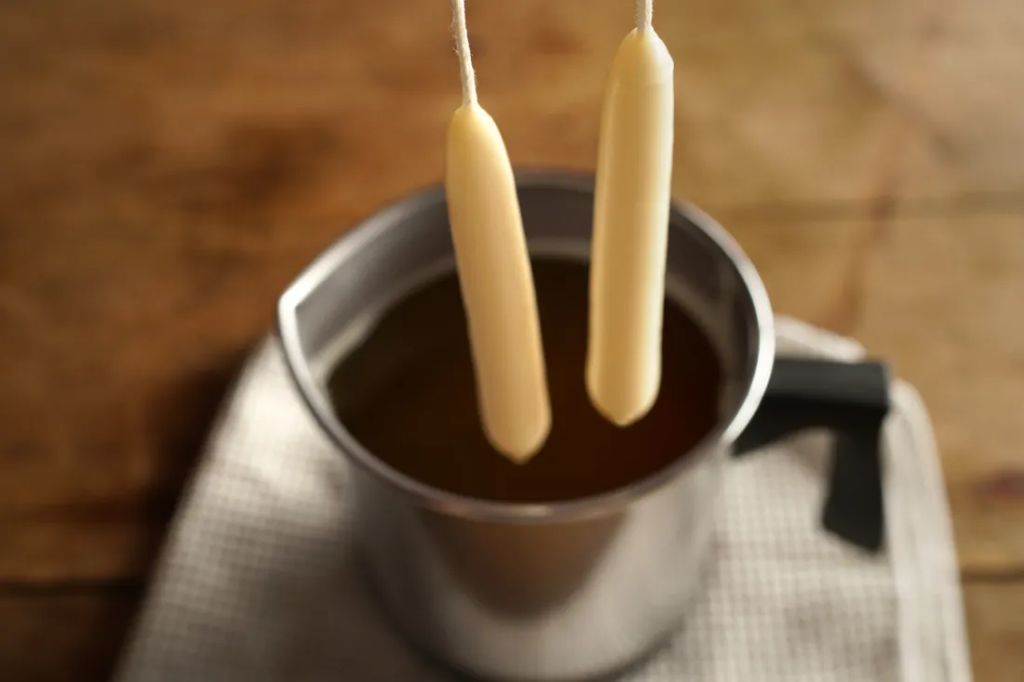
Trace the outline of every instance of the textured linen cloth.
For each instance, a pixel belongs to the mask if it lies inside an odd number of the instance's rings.
[[[624,677],[624,681],[829,681],[966,682],[970,679],[957,570],[946,499],[930,424],[917,393],[903,382],[893,385],[893,408],[883,431],[887,549],[877,555],[862,551],[823,531],[819,522],[827,475],[829,439],[819,432],[796,436],[726,466],[715,535],[713,568],[684,625],[667,647]],[[384,623],[352,565],[345,511],[346,465],[306,413],[286,371],[275,340],[270,339],[252,356],[225,406],[171,532],[149,594],[116,676],[122,682],[179,681],[344,680],[381,682],[450,680],[445,671],[425,665]],[[863,354],[858,344],[789,319],[778,321],[779,353],[853,359]]]

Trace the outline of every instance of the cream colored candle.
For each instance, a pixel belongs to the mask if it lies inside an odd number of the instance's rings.
[[[484,432],[493,446],[515,462],[525,462],[541,448],[550,430],[551,417],[534,286],[511,165],[499,129],[490,115],[478,104],[465,24],[463,0],[453,0],[457,49],[462,72],[463,102],[454,114],[448,127],[445,187],[459,279],[467,319],[477,386],[477,394]]]
[[[644,416],[658,397],[661,367],[661,338],[673,141],[673,62],[666,47],[650,24],[650,2],[639,2],[637,27],[623,40],[615,57],[605,98],[601,124],[590,279],[590,321],[586,376],[587,389],[596,408],[615,424],[626,425]]]

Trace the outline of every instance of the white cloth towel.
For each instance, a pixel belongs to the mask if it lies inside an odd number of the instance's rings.
[[[819,518],[826,480],[828,440],[824,434],[802,434],[729,464],[716,532],[714,568],[686,623],[668,647],[623,679],[630,681],[826,681],[968,682],[970,678],[958,577],[947,504],[931,427],[918,395],[908,384],[894,383],[893,408],[883,431],[887,549],[876,555],[851,547],[821,529]],[[341,680],[383,682],[449,679],[444,671],[424,665],[383,622],[349,560],[345,510],[346,464],[308,417],[286,373],[276,342],[270,339],[253,355],[225,406],[170,535],[148,597],[118,672],[120,682],[190,681]],[[778,321],[779,353],[854,359],[863,353],[858,344],[792,320]]]

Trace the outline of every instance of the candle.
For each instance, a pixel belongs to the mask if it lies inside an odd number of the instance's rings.
[[[673,60],[651,25],[650,2],[638,1],[637,27],[622,41],[614,60],[603,108],[600,137],[590,281],[590,323],[586,372],[587,389],[595,407],[611,421],[624,426],[644,416],[658,397],[661,367],[661,337],[673,140]]]
[[[478,103],[466,29],[463,0],[453,0],[454,24],[463,85],[463,103],[455,112],[448,127],[445,183],[449,217],[476,378],[478,403],[484,431],[492,446],[515,462],[527,462],[542,446],[550,429],[551,417],[534,286],[511,165],[499,129],[490,115]]]

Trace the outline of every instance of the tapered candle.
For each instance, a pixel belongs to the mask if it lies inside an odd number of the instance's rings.
[[[603,107],[600,135],[590,278],[589,339],[585,381],[593,404],[606,417],[620,426],[630,424],[645,415],[658,397],[661,367],[661,338],[673,141],[673,62],[666,47],[652,27],[650,0],[637,2],[637,26],[622,42],[614,59]]]
[[[514,461],[525,462],[541,448],[550,430],[551,416],[534,286],[512,169],[500,131],[491,116],[479,105],[466,28],[464,0],[452,0],[453,23],[463,85],[463,103],[455,112],[448,127],[445,183],[449,218],[471,346],[482,426],[488,439],[496,449]]]

